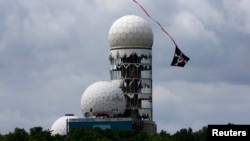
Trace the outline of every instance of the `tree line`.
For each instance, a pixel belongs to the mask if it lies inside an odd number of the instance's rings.
[[[149,135],[142,131],[137,132],[132,130],[118,130],[104,129],[96,128],[92,129],[84,128],[77,128],[70,130],[68,134],[66,135],[51,135],[51,133],[49,130],[45,130],[41,127],[35,127],[31,128],[28,133],[25,129],[19,128],[15,128],[15,130],[14,131],[4,135],[0,134],[0,141],[207,141],[207,126],[204,126],[203,128],[199,130],[194,132],[191,128],[186,129],[186,128],[181,129],[175,133],[171,134],[164,130],[161,130],[160,132],[153,135]]]

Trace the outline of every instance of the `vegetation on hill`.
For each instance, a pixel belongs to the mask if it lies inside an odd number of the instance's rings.
[[[19,128],[15,128],[15,130],[14,131],[4,135],[0,134],[0,141],[207,141],[207,127],[203,127],[203,128],[195,132],[193,132],[191,128],[185,129],[186,128],[181,129],[175,133],[171,134],[164,130],[162,130],[154,135],[151,136],[142,131],[138,132],[137,132],[130,130],[116,130],[95,128],[93,129],[81,128],[77,128],[73,130],[71,130],[68,134],[64,136],[60,135],[55,135],[53,136],[49,130],[45,130],[41,127],[33,127],[28,132],[23,129]]]

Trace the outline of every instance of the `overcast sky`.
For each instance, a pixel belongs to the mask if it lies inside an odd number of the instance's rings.
[[[196,131],[209,124],[225,124],[229,123],[240,124],[250,124],[250,65],[249,61],[250,45],[250,0],[170,0],[166,1],[160,0],[138,0],[153,17],[160,22],[176,41],[179,47],[190,59],[184,68],[170,66],[175,49],[172,42],[152,20],[148,18],[138,6],[131,0],[76,0],[72,1],[66,0],[0,0],[0,133],[4,134],[14,131],[15,127],[23,128],[27,130],[36,126],[41,126],[45,129],[49,129],[55,120],[67,113],[72,113],[79,117],[83,117],[80,108],[80,101],[82,94],[87,87],[93,83],[101,80],[110,81],[108,57],[109,53],[108,32],[112,24],[117,18],[129,14],[139,15],[151,25],[154,34],[153,57],[153,117],[158,126],[157,131],[165,130],[171,134],[182,128],[191,128]]]

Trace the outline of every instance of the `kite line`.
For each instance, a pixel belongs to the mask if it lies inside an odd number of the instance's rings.
[[[133,0],[144,12],[145,14],[157,24],[158,24],[158,25],[165,34],[171,39],[175,46],[175,54],[171,64],[171,66],[177,66],[184,67],[187,62],[189,61],[189,57],[188,57],[181,52],[177,45],[177,44],[170,34],[169,34],[161,24],[150,15],[142,5],[135,0]]]
[[[166,31],[162,25],[149,14],[142,5],[135,0],[133,0],[144,12],[148,17],[158,24],[162,31],[168,36],[169,36],[170,40],[171,39],[175,46],[177,46],[176,42],[175,41],[170,34]]]

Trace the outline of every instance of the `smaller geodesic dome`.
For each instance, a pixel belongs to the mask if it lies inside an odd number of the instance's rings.
[[[122,90],[115,84],[110,82],[104,81],[100,81],[94,83],[87,88],[84,92],[81,99],[81,108],[82,112],[85,117],[92,116],[106,116],[111,117],[120,115],[124,113],[126,105],[125,97],[123,94]]]
[[[51,127],[51,128],[50,130],[52,135],[56,135],[57,134],[62,135],[66,135],[67,133],[67,120],[70,119],[74,119],[79,118],[73,115],[75,114],[64,114],[66,115],[59,118],[55,121]]]

